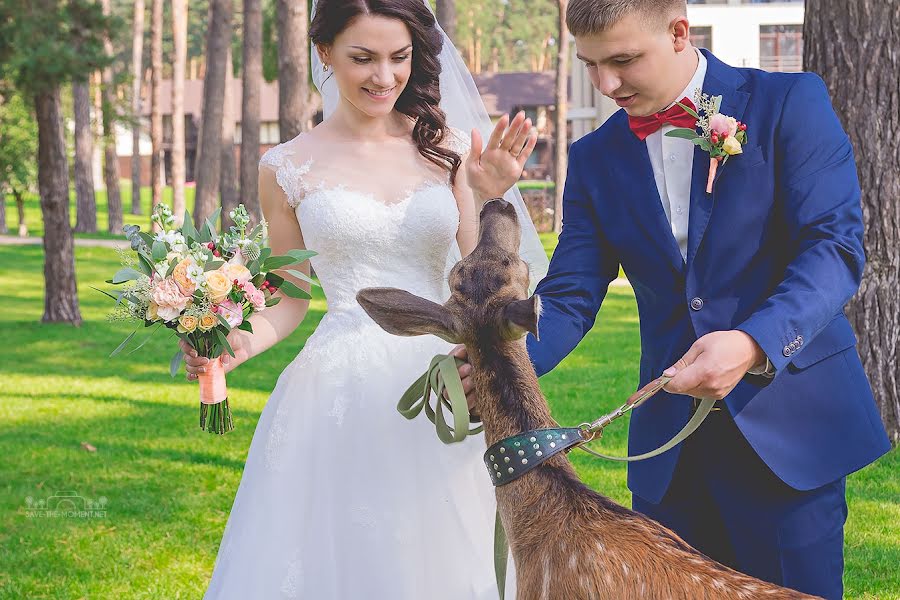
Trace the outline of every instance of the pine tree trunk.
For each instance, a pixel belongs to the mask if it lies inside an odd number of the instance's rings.
[[[195,172],[196,176],[196,194],[194,216],[195,223],[199,228],[205,220],[215,209],[218,204],[219,183],[221,170],[221,149],[223,118],[223,106],[222,99],[225,93],[225,75],[227,50],[231,43],[232,0],[209,0],[209,24],[206,41],[206,67],[204,79],[202,121]]]
[[[38,179],[44,231],[43,241],[44,259],[45,301],[42,322],[63,322],[80,325],[81,319],[76,288],[73,233],[70,226],[68,172],[59,87],[35,95],[35,109],[38,126]]]
[[[260,156],[260,115],[261,107],[260,90],[263,77],[262,62],[262,0],[244,0],[242,98],[240,164],[240,190],[241,200],[254,223],[261,219],[261,210],[258,198],[258,172]]]
[[[6,194],[0,188],[0,234],[8,234],[8,228],[6,216]]]
[[[93,130],[91,122],[91,106],[90,87],[88,81],[81,82],[77,81],[72,84],[75,131],[74,169],[76,192],[76,219],[75,232],[95,233],[97,228],[95,192],[92,168],[93,146]]]
[[[20,191],[14,188],[13,192],[16,202],[18,222],[17,233],[18,237],[28,237],[28,232],[24,207],[24,199]]]
[[[865,227],[864,242],[867,262],[859,292],[848,304],[848,314],[859,340],[859,351],[889,435],[895,444],[900,443],[900,285],[900,141],[896,133],[900,127],[900,54],[896,50],[900,32],[900,0],[808,0],[803,33],[805,69],[819,73],[828,85],[834,107],[853,144],[862,193],[862,204]]]
[[[172,91],[172,142],[171,175],[173,194],[173,200],[172,209],[177,225],[181,225],[186,206],[185,197],[185,187],[186,167],[185,142],[184,87],[187,50],[187,34],[188,12],[187,0],[172,0],[173,35],[174,49]]]
[[[555,191],[554,214],[554,231],[558,233],[562,227],[562,202],[567,166],[568,139],[567,126],[568,79],[569,71],[569,37],[565,19],[567,0],[558,0],[559,14],[558,20],[556,90],[555,149]]]
[[[278,34],[279,125],[281,143],[291,140],[306,128],[306,122],[312,114],[312,104],[309,83],[309,52],[307,3],[289,0],[277,0]]]
[[[440,25],[450,39],[455,42],[456,37],[457,21],[455,0],[436,0],[436,9],[437,19]]]
[[[105,67],[102,73],[102,86],[103,108],[102,112],[104,151],[104,179],[107,195],[108,223],[108,232],[119,235],[123,233],[123,223],[122,204],[119,183],[118,160],[115,136],[115,125],[116,97],[112,67]],[[110,38],[104,37],[104,48],[107,55],[114,54]],[[105,15],[110,15],[110,0],[102,0],[102,10]]]
[[[141,169],[142,163],[140,151],[140,142],[142,111],[141,87],[143,68],[143,48],[145,7],[144,0],[134,0],[134,14],[132,32],[132,71],[131,106],[134,123],[132,129],[132,149],[131,172],[132,191],[131,214],[140,215],[142,211],[140,194],[141,186]]]
[[[151,19],[151,151],[151,214],[162,200],[163,172],[163,153],[162,144],[163,140],[161,104],[162,54],[163,0],[152,0]],[[154,222],[153,229],[158,231],[158,226]]]
[[[220,192],[222,205],[222,229],[224,230],[234,224],[229,215],[229,213],[238,206],[240,198],[234,154],[235,110],[233,67],[231,46],[229,45],[226,56],[225,83],[225,94],[223,98],[223,120],[221,150]]]

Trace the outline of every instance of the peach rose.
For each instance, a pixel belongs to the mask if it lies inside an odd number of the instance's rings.
[[[206,312],[200,317],[199,321],[198,326],[201,331],[208,331],[215,327],[219,323],[218,319],[214,313],[210,312]]]
[[[188,270],[193,262],[191,259],[184,259],[176,265],[172,273],[172,277],[181,291],[183,295],[190,297],[195,292],[196,288],[195,284],[188,275]]]
[[[156,312],[161,319],[167,322],[175,320],[186,307],[188,304],[189,299],[182,294],[177,285],[171,278],[166,278],[156,284],[151,293],[151,300],[157,304]]]
[[[219,270],[223,272],[229,280],[233,282],[235,280],[242,284],[248,282],[252,277],[251,272],[244,265],[235,263],[225,263]]]
[[[208,295],[211,301],[217,304],[223,301],[231,291],[233,285],[231,280],[220,270],[211,271],[206,274],[206,283]]]
[[[158,311],[158,307],[156,303],[151,301],[148,306],[147,310],[146,315],[147,320],[154,321],[159,319]]]
[[[199,319],[195,316],[191,315],[183,315],[179,319],[179,323],[176,331],[183,333],[190,333],[194,331],[197,327],[199,323]]]

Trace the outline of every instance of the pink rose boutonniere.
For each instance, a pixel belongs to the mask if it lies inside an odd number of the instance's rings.
[[[741,154],[743,145],[747,142],[747,125],[719,112],[722,96],[709,96],[697,90],[695,97],[696,111],[688,106],[678,103],[683,109],[697,120],[695,128],[676,128],[666,133],[667,136],[688,139],[710,154],[710,162],[706,192],[711,193],[719,163],[724,164],[730,156]]]

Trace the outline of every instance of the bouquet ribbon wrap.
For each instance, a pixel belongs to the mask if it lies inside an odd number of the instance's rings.
[[[198,374],[198,378],[200,394],[200,401],[204,404],[217,404],[227,400],[227,388],[226,383],[225,370],[220,357],[209,360],[206,366],[206,372]]]

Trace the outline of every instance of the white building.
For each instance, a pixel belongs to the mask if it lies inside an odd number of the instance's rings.
[[[768,0],[688,0],[688,16],[693,44],[709,49],[720,59],[733,66],[761,68],[772,71],[800,71],[802,66],[802,29],[804,5],[802,0],[773,2]],[[579,138],[600,126],[609,116],[618,110],[617,105],[593,88],[583,65],[575,58],[573,45],[571,96],[568,114],[572,129],[572,141]]]

